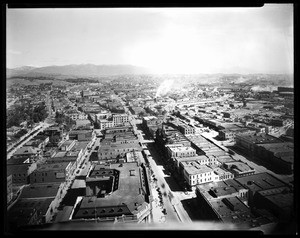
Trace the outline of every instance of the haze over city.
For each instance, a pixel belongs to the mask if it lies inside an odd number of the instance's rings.
[[[146,67],[154,73],[293,73],[293,6],[289,4],[268,4],[259,8],[140,8],[94,9],[7,9],[7,67],[12,68],[24,66],[31,66],[40,67],[54,65],[85,64],[108,65],[132,65]]]

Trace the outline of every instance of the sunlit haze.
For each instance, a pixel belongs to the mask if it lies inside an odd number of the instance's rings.
[[[146,67],[151,69],[153,73],[293,73],[293,4],[273,4],[258,8],[142,8],[132,9],[128,8],[114,9],[7,9],[7,67],[11,68],[23,66],[40,66],[78,64],[90,63],[99,65],[104,64],[127,64]]]

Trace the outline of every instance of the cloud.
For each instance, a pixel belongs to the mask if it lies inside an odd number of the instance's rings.
[[[8,50],[7,53],[10,54],[17,55],[21,55],[22,53],[22,52],[15,50]]]

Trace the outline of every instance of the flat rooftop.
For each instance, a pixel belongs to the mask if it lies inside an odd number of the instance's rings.
[[[50,171],[65,170],[67,166],[68,166],[70,162],[61,162],[57,163],[47,163],[39,165],[38,166],[36,170],[33,172],[37,171],[41,172],[46,171]]]
[[[275,137],[274,137],[267,134],[261,133],[259,134],[247,134],[239,135],[239,137],[241,137],[252,142],[252,143],[259,144],[265,143],[263,144],[270,143],[279,143],[283,141]]]
[[[241,172],[245,172],[247,171],[254,170],[251,167],[244,163],[239,161],[236,161],[232,162],[226,162],[225,164],[232,167],[230,168],[233,169],[234,169]]]
[[[40,219],[42,215],[45,215],[50,205],[53,200],[52,198],[48,198],[44,199],[22,199],[18,200],[8,212],[7,215],[8,221],[17,224],[17,226],[21,226],[26,225],[28,224],[34,212],[37,211],[38,216]]]
[[[286,185],[285,183],[277,178],[266,172],[262,173],[259,173],[243,177],[237,178],[234,179],[245,187],[255,192],[257,191],[266,190],[268,189],[282,187]]]
[[[187,147],[183,146],[181,147],[169,147],[169,149],[173,152],[183,152],[188,151],[192,152],[197,151],[191,147]]]
[[[211,199],[215,199],[218,197],[220,197],[234,194],[238,192],[238,191],[246,188],[234,180],[233,179],[229,179],[225,181],[213,182],[201,185],[197,185],[197,187],[206,198],[210,200]]]
[[[186,172],[189,174],[193,175],[203,173],[212,172],[213,170],[205,165],[201,165],[195,162],[191,162],[185,163],[187,162],[182,162],[183,165]]]
[[[141,207],[145,206],[145,195],[143,191],[145,191],[144,178],[141,173],[141,168],[135,163],[125,163],[121,164],[117,163],[118,164],[111,164],[106,166],[102,165],[97,166],[98,169],[102,168],[111,169],[115,169],[119,171],[119,178],[118,189],[111,193],[111,194],[104,197],[84,197],[81,202],[79,211],[75,214],[75,218],[86,217],[91,215],[89,213],[96,209],[97,214],[103,212],[103,214],[111,213],[112,214],[129,214],[137,212]]]
[[[37,184],[31,185],[24,187],[21,193],[20,198],[45,198],[52,197],[54,198],[57,194],[59,187],[61,183],[50,183],[46,184]]]

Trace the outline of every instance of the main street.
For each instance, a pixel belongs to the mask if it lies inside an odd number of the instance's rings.
[[[172,179],[169,175],[165,175],[163,171],[163,166],[159,166],[157,163],[157,156],[156,154],[148,159],[151,168],[156,179],[156,188],[164,195],[162,196],[163,202],[163,208],[166,209],[165,222],[181,222],[188,223],[192,222],[190,218],[185,210],[182,205],[181,200],[183,199],[182,192],[173,192],[170,188],[168,183],[167,183],[165,178],[168,177]],[[124,108],[125,112],[129,115],[129,119],[130,123],[133,127],[134,132],[137,136],[139,141],[142,145],[146,144],[148,149],[152,151],[154,150],[150,148],[152,143],[155,141],[151,140],[146,140],[144,139],[142,131],[137,129],[136,121],[130,110],[126,107],[124,102],[119,98],[120,101]],[[157,204],[153,204],[153,209],[157,209]]]

